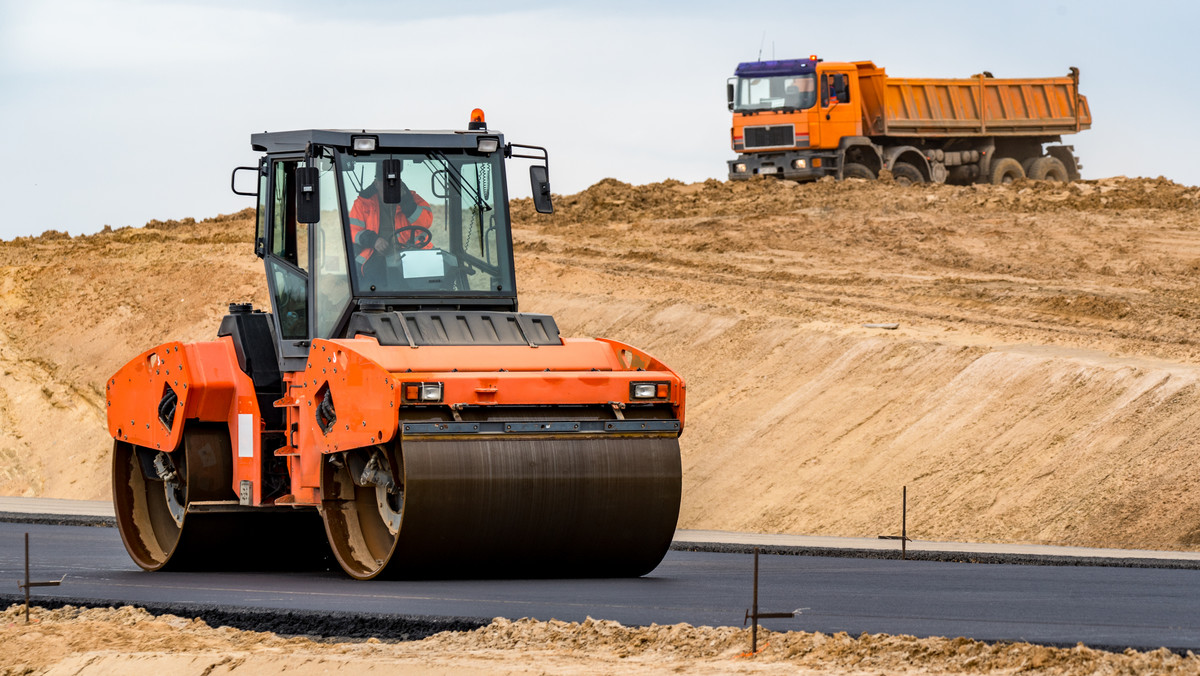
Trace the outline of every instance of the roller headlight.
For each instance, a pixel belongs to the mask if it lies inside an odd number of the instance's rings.
[[[406,403],[438,403],[442,401],[444,396],[444,386],[442,382],[411,382],[403,384],[403,398]]]
[[[630,385],[630,400],[659,400],[668,398],[670,391],[670,382],[632,382]]]

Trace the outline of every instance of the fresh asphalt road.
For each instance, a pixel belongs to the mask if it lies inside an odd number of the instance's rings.
[[[277,609],[393,616],[524,617],[578,621],[591,617],[634,625],[679,623],[740,626],[752,598],[752,555],[671,551],[655,572],[639,579],[439,581],[355,581],[333,573],[145,573],[130,562],[115,528],[0,523],[0,591],[17,594],[16,582],[24,576],[23,534],[30,533],[33,580],[66,579],[61,586],[34,589],[34,598],[88,599],[95,603],[216,606],[232,609]],[[1045,644],[1184,649],[1200,651],[1200,571],[1147,568],[995,565],[803,556],[762,556],[760,562],[760,608],[764,613],[805,609],[795,618],[762,621],[769,629],[832,632],[910,634],[918,636],[964,636],[987,641],[1018,640]]]

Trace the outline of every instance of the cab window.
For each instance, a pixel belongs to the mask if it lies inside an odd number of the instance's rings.
[[[850,102],[849,79],[846,73],[827,73],[821,75],[821,89],[822,107],[828,107],[835,104],[845,104]]]
[[[271,253],[302,270],[307,269],[307,226],[296,222],[296,194],[295,169],[302,164],[302,160],[286,160],[274,162],[274,172],[273,211],[271,241]]]

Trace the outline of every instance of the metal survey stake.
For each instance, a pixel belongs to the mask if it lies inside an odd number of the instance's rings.
[[[753,588],[752,610],[747,610],[744,622],[753,620],[752,631],[752,638],[751,655],[757,654],[757,631],[759,619],[782,618],[792,618],[796,615],[795,611],[791,612],[759,613],[758,607],[759,552],[759,547],[754,547],[754,565]]]
[[[25,618],[26,624],[29,624],[30,591],[30,587],[59,586],[65,578],[65,574],[57,581],[30,582],[29,532],[26,532],[24,536],[25,554],[25,575],[23,584],[19,582],[18,587],[24,591]]]

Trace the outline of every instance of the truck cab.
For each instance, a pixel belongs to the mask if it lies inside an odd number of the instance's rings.
[[[727,86],[727,102],[733,117],[730,146],[740,157],[728,162],[730,179],[744,179],[759,175],[770,175],[793,180],[815,180],[826,175],[839,177],[841,152],[847,138],[861,137],[863,130],[857,67],[850,63],[826,63],[814,56],[804,59],[748,62],[739,64]]]

